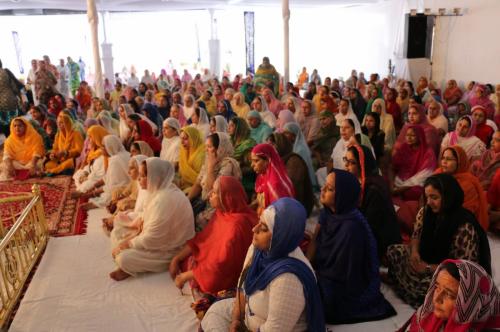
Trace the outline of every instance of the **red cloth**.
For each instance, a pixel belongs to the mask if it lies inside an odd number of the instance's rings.
[[[487,199],[492,208],[496,210],[500,209],[500,167],[496,172],[494,176],[491,184],[487,193]]]
[[[476,127],[475,136],[482,140],[487,146],[490,144],[492,137],[495,132],[493,128],[485,123],[481,123],[483,124],[478,124]]]
[[[394,123],[396,129],[399,130],[402,128],[403,124],[403,119],[401,111],[401,109],[398,103],[394,100],[395,101],[386,101],[386,111],[387,113],[392,115]]]
[[[206,227],[192,239],[187,242],[191,249],[195,264],[193,271],[194,277],[202,292],[213,294],[236,287],[248,248],[252,242],[253,235],[252,229],[257,223],[257,214],[247,206],[245,192],[241,184],[236,178],[229,176],[220,176],[219,180],[220,190],[219,196],[224,209],[217,209],[214,215]]]
[[[138,132],[140,136],[140,140],[145,142],[149,144],[155,154],[156,155],[160,153],[161,149],[161,143],[158,138],[154,136],[153,131],[150,125],[144,120],[138,120],[137,125],[139,130]]]
[[[265,144],[258,144],[253,148],[252,153],[269,161],[267,168],[263,174],[258,174],[255,185],[255,193],[264,193],[265,203],[265,207],[266,207],[278,199],[284,197],[295,197],[294,187],[289,177],[285,166],[277,151],[272,145],[264,143]]]
[[[419,144],[416,150],[405,142],[401,144],[401,145],[395,153],[392,160],[394,169],[397,176],[403,181],[410,178],[419,172],[428,169],[436,169],[436,159],[433,150],[427,145],[426,136],[423,127],[420,125],[410,125],[405,128],[411,129],[415,132]]]
[[[423,128],[425,135],[427,145],[435,152],[435,157],[439,154],[441,139],[436,128],[428,122],[424,107],[421,105],[417,105],[417,111],[420,113],[418,126],[419,125]],[[394,151],[400,148],[400,146],[406,141],[405,137],[407,128],[413,125],[418,125],[414,124],[407,123],[402,128],[394,146]]]
[[[484,230],[487,231],[489,227],[489,221],[487,199],[484,191],[479,179],[470,172],[470,166],[468,158],[464,150],[460,146],[456,145],[448,148],[443,151],[450,149],[454,151],[457,158],[457,169],[452,175],[458,182],[464,193],[464,199],[463,206],[474,214],[477,220]],[[441,167],[434,172],[437,173],[442,173]]]

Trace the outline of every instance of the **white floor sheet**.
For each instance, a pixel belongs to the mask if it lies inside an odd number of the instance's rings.
[[[120,332],[197,331],[197,320],[190,306],[192,300],[191,296],[181,295],[167,273],[147,274],[137,278],[130,278],[121,282],[112,281],[108,275],[115,267],[111,258],[109,240],[101,230],[101,218],[107,215],[103,209],[90,211],[87,235],[59,238],[51,238],[43,258],[24,298],[9,331],[14,332],[58,332],[115,331]],[[392,290],[383,284],[382,291],[398,312],[397,316],[382,321],[349,325],[328,326],[328,331],[336,332],[395,331],[410,317],[414,310],[397,298]],[[490,237],[493,270],[496,284],[500,286],[500,239]]]

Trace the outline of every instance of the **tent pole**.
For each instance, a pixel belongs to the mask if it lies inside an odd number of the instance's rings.
[[[289,81],[289,23],[290,15],[289,4],[289,0],[282,0],[282,12],[284,28],[284,69],[283,82],[284,88]]]
[[[94,76],[94,87],[97,98],[104,98],[104,94],[102,74],[101,61],[99,48],[98,35],[98,14],[96,9],[95,0],[87,0],[87,14],[91,32],[91,37],[93,53],[95,71]]]

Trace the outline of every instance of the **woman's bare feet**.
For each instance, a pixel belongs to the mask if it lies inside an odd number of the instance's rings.
[[[110,273],[109,275],[113,280],[117,281],[121,281],[131,276],[131,275],[127,273],[119,268],[118,269]]]

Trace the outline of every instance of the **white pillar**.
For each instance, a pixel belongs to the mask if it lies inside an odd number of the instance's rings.
[[[221,73],[220,70],[220,41],[218,40],[216,26],[216,21],[214,18],[214,9],[209,9],[210,16],[211,22],[211,37],[209,41],[209,54],[210,70],[211,74],[219,78]]]
[[[87,0],[87,11],[88,19],[91,31],[91,37],[95,70],[94,71],[94,86],[95,92],[97,97],[102,98],[104,97],[104,93],[103,84],[101,63],[99,47],[98,36],[98,16],[94,0]]]
[[[289,4],[289,0],[282,0],[282,12],[284,28],[284,65],[283,84],[285,87],[289,80],[289,23],[290,15]]]
[[[106,22],[109,21],[109,12],[104,12],[106,13],[102,13],[102,21],[104,40],[101,45],[102,55],[102,61],[104,69],[104,77],[108,79],[111,84],[115,85],[114,76],[114,72],[112,48],[112,43],[109,43],[107,33],[106,26]]]

